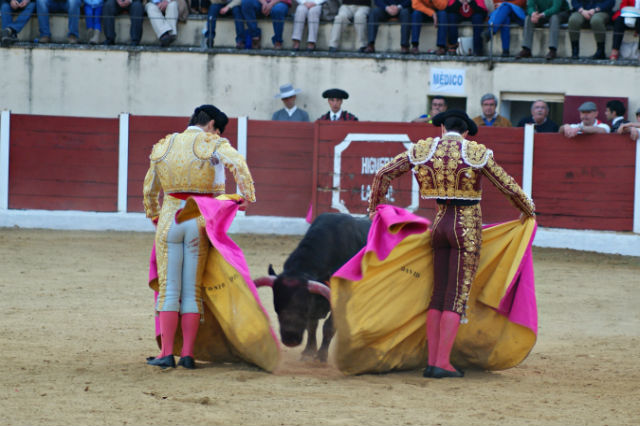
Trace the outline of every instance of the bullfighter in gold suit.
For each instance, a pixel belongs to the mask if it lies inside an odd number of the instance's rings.
[[[481,144],[467,140],[465,136],[477,134],[477,125],[461,110],[451,110],[439,114],[433,118],[433,124],[442,127],[443,137],[420,140],[405,152],[400,154],[378,171],[374,179],[369,204],[369,216],[373,218],[378,204],[383,201],[391,180],[411,170],[418,181],[422,198],[436,199],[438,211],[432,225],[432,245],[434,252],[434,288],[427,314],[428,363],[423,376],[436,378],[464,376],[450,363],[450,355],[460,322],[464,322],[469,291],[477,269],[481,245],[482,216],[479,203],[482,197],[481,180],[483,175],[512,201],[525,217],[534,216],[535,205],[506,171],[494,161],[492,151]]]
[[[228,122],[227,116],[213,105],[203,105],[195,109],[185,132],[168,135],[153,146],[150,158],[150,166],[144,181],[143,198],[146,215],[158,225],[155,238],[159,288],[156,309],[159,313],[162,347],[160,356],[148,358],[147,363],[163,368],[174,367],[173,348],[179,313],[183,337],[183,345],[179,365],[188,368],[194,368],[193,348],[203,308],[200,288],[209,245],[204,229],[204,220],[201,216],[178,224],[174,217],[190,195],[205,195],[216,196],[225,193],[225,166],[231,171],[244,198],[243,203],[255,202],[254,185],[244,158],[231,146],[228,140],[220,136]],[[161,190],[163,194],[162,206],[158,203]]]

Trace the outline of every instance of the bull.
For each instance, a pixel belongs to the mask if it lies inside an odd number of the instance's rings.
[[[365,218],[355,218],[347,214],[335,213],[323,213],[315,219],[296,248],[285,261],[283,273],[276,274],[271,264],[268,270],[269,276],[258,278],[255,282],[257,286],[271,286],[273,291],[274,307],[278,317],[281,340],[285,346],[294,347],[302,343],[305,329],[307,332],[307,344],[302,353],[302,359],[312,358],[322,362],[327,361],[330,342],[335,333],[331,316],[329,279],[336,271],[363,248],[366,243],[371,222]],[[316,332],[319,320],[325,319],[321,346],[317,350]]]

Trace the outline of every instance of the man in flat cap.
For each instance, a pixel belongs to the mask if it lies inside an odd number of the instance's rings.
[[[433,125],[441,127],[442,136],[418,141],[379,170],[373,180],[368,210],[370,218],[374,218],[378,204],[382,203],[392,180],[411,170],[418,181],[421,198],[436,199],[437,211],[431,234],[431,245],[433,249],[434,287],[427,313],[428,364],[423,373],[424,377],[439,378],[462,377],[463,373],[451,365],[450,356],[460,322],[466,322],[467,302],[478,266],[482,236],[482,217],[479,203],[482,197],[481,180],[483,174],[522,211],[521,218],[533,217],[535,208],[533,202],[510,175],[494,161],[492,151],[481,144],[466,139],[467,135],[475,135],[478,127],[462,110],[449,110],[435,116],[432,121]]]
[[[329,89],[323,92],[322,96],[327,99],[331,110],[317,119],[319,120],[340,121],[358,121],[358,118],[354,115],[346,111],[342,111],[342,104],[344,99],[348,99],[349,96],[347,92],[341,89],[333,88],[334,89]]]
[[[610,133],[610,127],[606,124],[597,119],[598,113],[596,103],[589,101],[582,104],[578,109],[580,116],[580,122],[575,124],[565,124],[560,127],[559,133],[563,133],[565,137],[573,138],[580,134],[606,133]]]
[[[281,85],[279,93],[275,95],[275,98],[280,98],[285,107],[277,111],[272,116],[272,120],[277,121],[293,121],[306,122],[310,121],[308,113],[295,105],[296,101],[296,95],[302,91],[300,89],[296,89],[290,84]]]
[[[201,317],[204,313],[201,289],[204,268],[210,243],[204,227],[205,219],[201,216],[176,224],[175,216],[190,195],[218,196],[225,193],[225,166],[232,172],[243,198],[239,204],[244,207],[248,202],[255,202],[254,184],[245,160],[231,145],[228,140],[220,136],[228,123],[228,117],[214,105],[202,105],[196,108],[185,131],[168,135],[153,146],[150,157],[150,166],[144,180],[143,191],[143,201],[146,215],[157,227],[155,242],[159,289],[155,310],[159,313],[159,321],[161,333],[161,350],[160,355],[146,359],[148,364],[162,368],[177,367],[173,355],[175,333],[180,321],[183,338],[182,352],[178,365],[190,369],[195,368],[194,347]],[[163,195],[162,203],[158,200],[161,191]]]

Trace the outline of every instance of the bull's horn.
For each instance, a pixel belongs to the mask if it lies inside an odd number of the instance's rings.
[[[260,287],[264,286],[273,287],[273,283],[277,277],[274,275],[268,275],[270,276],[261,277],[257,279],[254,280],[254,285],[255,283],[256,287]]]
[[[331,299],[330,288],[326,284],[316,281],[308,280],[308,286],[309,292],[320,295],[326,298],[330,303]]]

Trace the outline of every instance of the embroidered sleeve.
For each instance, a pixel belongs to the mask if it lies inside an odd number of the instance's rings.
[[[153,218],[159,216],[160,210],[159,195],[162,188],[158,177],[155,170],[155,162],[152,161],[149,169],[145,177],[143,185],[143,203],[146,215],[149,218]]]
[[[533,202],[524,192],[515,180],[499,165],[495,161],[491,155],[482,170],[484,175],[502,192],[507,196],[514,205],[528,216],[533,216],[535,210],[535,206]]]
[[[386,197],[388,189],[392,180],[410,170],[411,164],[406,151],[396,156],[392,161],[391,161],[382,167],[376,174],[373,181],[369,201],[368,212],[374,212],[378,204],[382,203]]]
[[[256,202],[254,185],[253,180],[245,160],[240,153],[235,150],[226,139],[221,138],[216,152],[223,163],[232,173],[242,195],[248,202]]]

